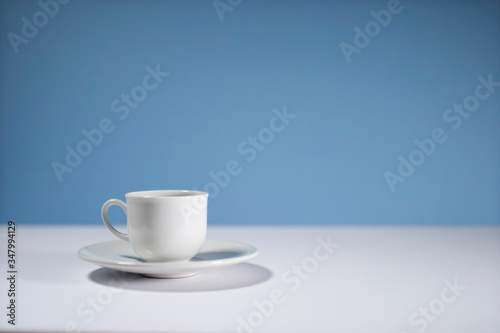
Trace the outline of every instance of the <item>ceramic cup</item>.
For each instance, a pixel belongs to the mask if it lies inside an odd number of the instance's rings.
[[[207,224],[207,209],[208,193],[199,191],[171,190],[161,190],[157,191],[145,191],[126,193],[126,203],[118,199],[111,199],[105,202],[101,211],[103,222],[111,232],[119,238],[129,242],[137,254],[146,261],[187,261],[197,254],[205,240]],[[120,232],[111,225],[107,216],[108,208],[113,205],[117,205],[121,207],[127,216],[127,226],[128,234]]]

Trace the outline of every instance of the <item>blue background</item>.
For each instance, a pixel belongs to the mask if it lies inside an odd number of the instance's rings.
[[[211,1],[75,1],[59,6],[59,12],[15,53],[7,35],[11,32],[20,35],[24,16],[30,21],[42,9],[36,1],[0,1],[0,144],[0,219],[35,224],[101,224],[100,207],[108,198],[123,198],[126,192],[151,189],[201,189],[213,181],[209,174],[223,170],[231,159],[240,162],[241,173],[231,177],[228,185],[213,193],[209,202],[209,224],[307,225],[316,224],[369,225],[500,225],[500,87],[456,130],[443,120],[443,112],[475,92],[479,76],[500,81],[500,3],[492,1],[401,1],[402,11],[347,63],[339,45],[342,41],[353,45],[355,25],[362,28],[373,19],[369,11],[387,9],[387,1],[244,1],[219,16]],[[402,183],[398,183],[392,192],[384,177],[385,171],[397,172],[399,154],[406,158],[417,148],[413,140],[429,138],[434,128],[443,128],[448,138]],[[74,149],[85,138],[81,131],[95,129],[103,118],[109,118],[115,127],[71,173],[64,173],[60,182],[51,165],[54,161],[65,163],[67,145]],[[142,83],[147,67],[171,73],[123,120],[111,110],[111,103]],[[285,109],[296,117],[250,162],[237,149],[251,135],[256,136],[274,117],[273,109]],[[111,220],[126,221],[119,208],[113,208]]]

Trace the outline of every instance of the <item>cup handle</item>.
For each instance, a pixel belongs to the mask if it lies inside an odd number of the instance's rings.
[[[113,227],[109,221],[107,214],[109,207],[113,205],[117,205],[121,207],[126,215],[127,215],[127,204],[122,201],[118,199],[111,199],[107,201],[106,201],[102,207],[101,212],[102,218],[104,223],[109,230],[116,236],[121,239],[125,241],[129,241],[128,235],[119,231]]]

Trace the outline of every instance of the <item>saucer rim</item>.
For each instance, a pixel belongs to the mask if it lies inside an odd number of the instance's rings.
[[[130,243],[122,240],[115,240],[100,242],[88,245],[82,248],[78,251],[78,255],[82,260],[104,267],[120,269],[121,268],[168,269],[192,269],[201,270],[217,266],[223,266],[235,264],[252,259],[257,256],[259,252],[256,247],[250,244],[242,242],[230,240],[207,238],[204,244],[208,241],[213,242],[220,242],[236,244],[240,246],[242,245],[248,248],[245,254],[227,258],[198,261],[168,262],[154,262],[138,261],[134,262],[118,261],[93,257],[84,254],[83,252],[90,247],[101,244],[125,244],[131,247]]]

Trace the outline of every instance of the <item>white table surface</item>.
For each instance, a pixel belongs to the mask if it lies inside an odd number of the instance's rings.
[[[7,279],[1,279],[0,292],[3,311],[0,322],[0,331],[63,331],[75,328],[79,331],[162,332],[390,332],[500,332],[500,228],[486,227],[443,228],[335,227],[210,227],[208,237],[244,241],[259,248],[259,255],[247,263],[210,271],[185,279],[152,279],[132,274],[117,274],[79,259],[77,250],[92,243],[116,239],[103,227],[38,227],[17,225],[18,293],[16,327],[7,324]],[[7,272],[6,226],[1,232],[1,268]],[[329,235],[339,246],[329,253],[319,248],[318,237],[326,240]],[[292,273],[293,265],[304,266],[310,273]],[[459,289],[450,290],[449,284],[459,284]],[[260,313],[256,303],[264,306]],[[313,259],[315,253],[322,261]],[[271,303],[276,297],[279,304]]]

